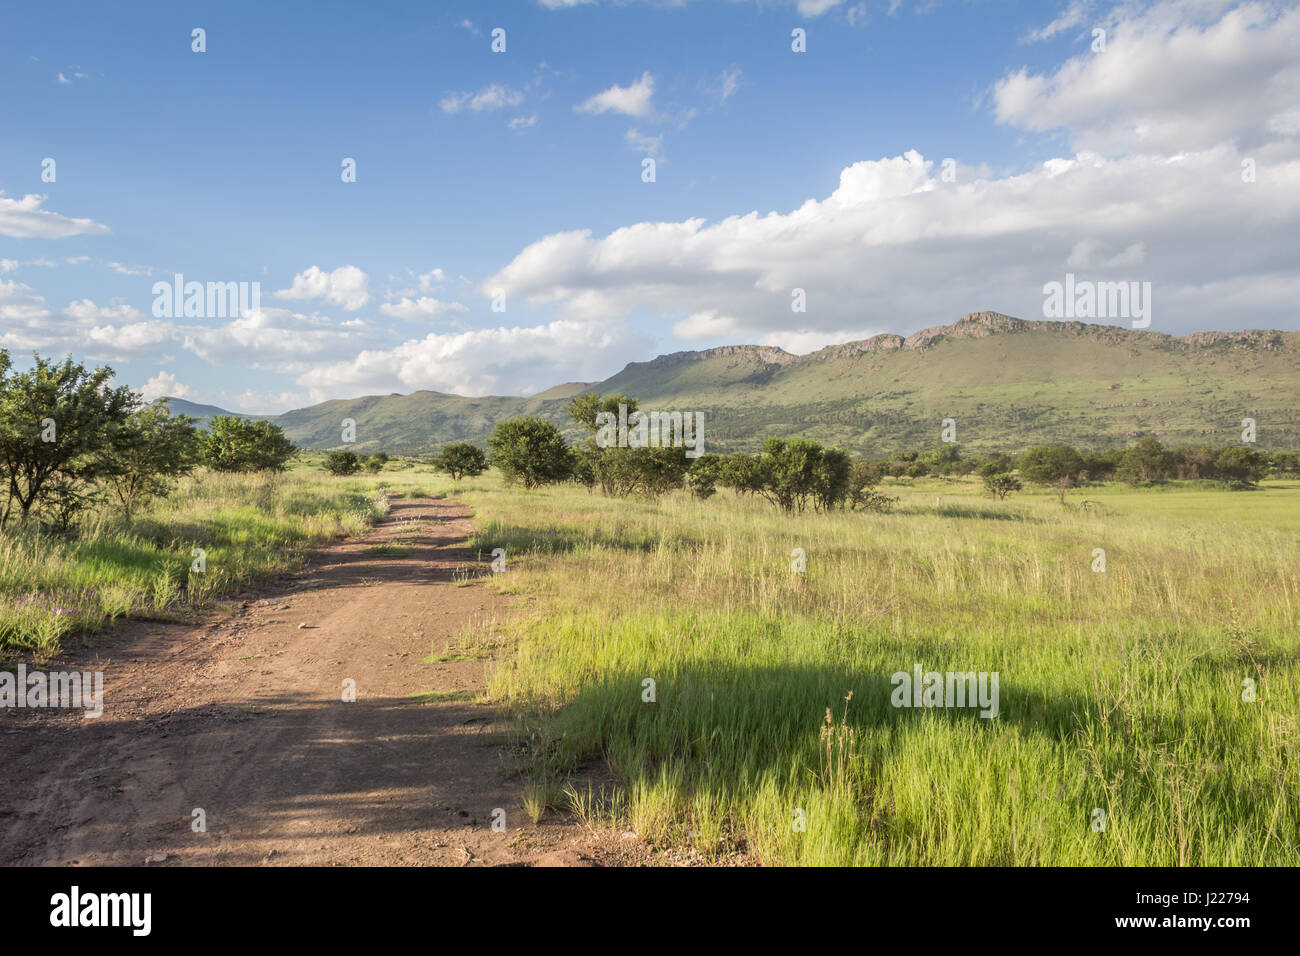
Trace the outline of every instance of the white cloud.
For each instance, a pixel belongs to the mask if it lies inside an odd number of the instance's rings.
[[[252,361],[255,366],[294,373],[314,362],[333,360],[355,354],[358,350],[375,344],[378,340],[377,332],[359,318],[340,323],[319,315],[305,315],[282,309],[265,307],[217,327],[182,326],[185,347],[206,361],[217,363]]]
[[[652,113],[652,100],[654,89],[654,79],[647,70],[640,78],[627,87],[623,87],[616,84],[608,89],[591,97],[574,108],[578,111],[593,114],[599,114],[611,111],[635,117],[645,117]]]
[[[360,309],[369,299],[366,273],[354,266],[345,265],[327,273],[315,265],[294,277],[291,288],[273,292],[275,298],[298,300],[322,299],[350,311]]]
[[[441,109],[447,113],[457,113],[467,109],[473,112],[493,111],[519,105],[523,99],[523,93],[510,87],[497,84],[492,84],[476,92],[458,92],[446,94],[440,102]]]
[[[533,243],[480,287],[485,294],[497,286],[533,302],[558,304],[562,316],[575,321],[601,321],[645,307],[669,318],[683,316],[673,331],[682,338],[752,341],[794,326],[808,333],[867,328],[907,332],[986,308],[1032,318],[1042,313],[1042,284],[1060,278],[1072,259],[1116,272],[1111,278],[1153,280],[1158,301],[1184,303],[1158,313],[1153,328],[1165,331],[1223,325],[1218,304],[1179,293],[1195,284],[1250,276],[1271,292],[1252,299],[1253,312],[1234,317],[1252,327],[1294,327],[1294,305],[1286,291],[1300,285],[1288,250],[1300,212],[1300,157],[1269,166],[1253,185],[1239,182],[1240,154],[1223,147],[1177,158],[1125,157],[1109,160],[1091,153],[1050,162],[1005,178],[962,178],[949,184],[918,154],[861,162],[843,170],[838,188],[823,200],[810,199],[790,212],[737,215],[709,225],[704,219],[637,223],[598,239],[588,230],[552,234]],[[805,289],[807,313],[791,314],[792,289]]]
[[[4,258],[0,260],[0,274],[16,270],[19,266],[19,261],[12,259]]]
[[[183,398],[192,394],[192,389],[178,381],[174,374],[161,369],[156,375],[146,381],[139,391],[146,402],[151,402],[164,397]]]
[[[432,291],[440,286],[445,282],[445,274],[441,268],[434,268],[430,272],[418,275],[418,280],[420,291]]]
[[[512,130],[518,131],[530,128],[535,127],[537,123],[537,114],[532,114],[527,117],[516,117],[511,119],[508,123],[508,127]]]
[[[133,321],[142,318],[141,313],[132,306],[125,304],[120,305],[99,307],[90,299],[71,301],[64,312],[76,320],[85,323],[104,321]]]
[[[0,191],[0,235],[16,238],[58,238],[86,234],[101,234],[109,231],[106,226],[85,218],[71,218],[40,208],[48,196],[37,194],[28,194],[19,199],[6,198]]]
[[[363,351],[351,360],[329,365],[315,365],[298,377],[297,383],[309,389],[314,400],[363,394],[428,389],[473,396],[492,394],[528,394],[551,387],[564,379],[591,380],[607,376],[611,367],[642,357],[648,343],[618,326],[556,321],[543,326],[481,329],[450,333],[432,333],[422,339],[406,341],[397,347]]]
[[[421,297],[417,300],[402,298],[398,303],[386,303],[380,306],[381,313],[412,321],[427,319],[450,313],[464,313],[469,311],[467,307],[457,302],[443,302],[431,297]]]
[[[160,347],[176,339],[176,327],[168,321],[145,320],[139,311],[125,303],[101,306],[89,299],[73,300],[60,312],[48,307],[44,298],[25,285],[12,281],[0,281],[0,347],[25,351],[37,350],[49,353],[78,352],[93,359],[124,360],[157,354]]]
[[[1259,2],[1228,8],[1225,0],[1166,0],[1136,14],[1122,6],[1099,23],[1108,31],[1105,53],[1082,52],[1051,74],[1031,73],[1026,67],[1005,75],[992,90],[997,121],[1035,131],[1068,130],[1074,149],[1106,153],[1141,152],[1169,155],[1208,148],[1229,140],[1249,149],[1287,134],[1287,115],[1300,101],[1300,5],[1287,10]]]
[[[154,270],[148,266],[127,266],[119,262],[110,262],[106,264],[109,269],[120,274],[130,276],[151,276]]]
[[[796,5],[797,12],[802,16],[817,17],[838,6],[843,0],[797,0]]]

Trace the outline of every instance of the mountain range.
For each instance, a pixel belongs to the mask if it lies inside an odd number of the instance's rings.
[[[571,397],[584,392],[621,393],[638,399],[643,410],[704,412],[704,446],[710,451],[755,450],[766,435],[802,436],[875,457],[899,449],[929,449],[939,443],[943,419],[954,420],[958,445],[980,451],[1016,451],[1032,445],[1065,442],[1092,448],[1114,447],[1151,435],[1169,444],[1240,442],[1243,418],[1256,420],[1259,448],[1300,448],[1300,331],[1196,332],[1182,336],[1073,321],[1027,321],[994,312],[976,312],[948,325],[924,329],[907,337],[887,333],[797,356],[774,346],[741,345],[672,353],[632,364],[603,382],[562,384],[532,396],[467,397],[431,391],[334,400],[264,418],[278,424],[297,445],[314,450],[348,447],[359,452],[428,453],[453,440],[484,443],[497,421],[520,415],[539,415],[556,423],[572,439],[580,435],[564,408]],[[171,410],[205,420],[227,411],[170,397]],[[342,420],[356,421],[356,443],[342,444]]]

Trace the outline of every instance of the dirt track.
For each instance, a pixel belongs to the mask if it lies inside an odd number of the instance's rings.
[[[394,865],[589,864],[646,862],[646,848],[616,833],[594,833],[570,821],[531,824],[521,808],[522,780],[503,772],[503,740],[491,732],[494,710],[476,701],[421,703],[410,695],[433,689],[478,692],[484,687],[485,662],[422,663],[475,619],[505,621],[505,600],[481,583],[457,586],[452,573],[483,564],[462,545],[471,528],[468,510],[452,501],[396,498],[391,516],[365,536],[328,547],[300,572],[197,625],[133,623],[90,638],[89,647],[73,647],[44,670],[103,670],[104,714],[95,720],[56,710],[0,710],[0,865],[78,865],[365,864]],[[384,555],[366,549],[386,542],[414,548],[414,553]],[[490,828],[493,809],[506,810],[506,832]],[[342,702],[344,679],[356,681],[356,703]],[[196,807],[206,813],[207,832],[190,828]]]

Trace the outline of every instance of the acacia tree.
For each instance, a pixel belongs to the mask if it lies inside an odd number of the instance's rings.
[[[105,464],[103,455],[117,432],[139,406],[140,398],[127,386],[112,388],[113,370],[106,366],[90,370],[68,358],[60,364],[36,355],[32,369],[12,375],[9,353],[0,349],[0,477],[7,486],[6,502],[0,514],[0,528],[7,526],[16,504],[24,520],[38,501],[58,495],[65,517],[80,502],[84,483],[102,474]]]
[[[173,416],[165,403],[161,402],[135,411],[115,432],[103,456],[101,473],[105,484],[119,504],[125,521],[129,524],[136,509],[148,499],[167,496],[176,478],[191,472],[198,462],[202,439],[195,426],[197,419],[182,415]]]
[[[453,480],[460,480],[463,476],[475,477],[483,473],[487,467],[487,461],[485,453],[473,443],[461,441],[446,445],[433,459],[434,467],[449,474]]]
[[[616,447],[603,447],[598,441],[598,417],[602,412],[618,416],[621,405],[625,406],[628,416],[639,410],[639,400],[620,394],[605,396],[592,392],[573,397],[567,405],[568,415],[588,432],[588,437],[575,453],[581,463],[578,470],[591,473],[592,483],[599,484],[603,494],[618,496],[630,494],[637,483],[637,471],[631,452],[636,450]]]

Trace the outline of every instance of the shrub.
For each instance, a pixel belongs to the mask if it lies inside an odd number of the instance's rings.
[[[488,441],[492,463],[500,469],[507,484],[522,483],[526,489],[565,480],[573,474],[575,459],[557,427],[547,420],[536,417],[519,417],[500,422],[495,427]]]
[[[361,468],[360,460],[354,452],[348,451],[335,451],[328,453],[323,463],[323,468],[329,473],[336,476],[349,476],[357,473]]]
[[[722,467],[722,459],[716,454],[705,454],[694,460],[686,471],[686,484],[692,495],[697,499],[704,500],[715,494]]]
[[[204,462],[216,471],[231,472],[242,472],[266,470],[281,471],[289,460],[299,453],[279,427],[267,421],[251,421],[232,416],[217,416],[211,420],[203,445]]]

